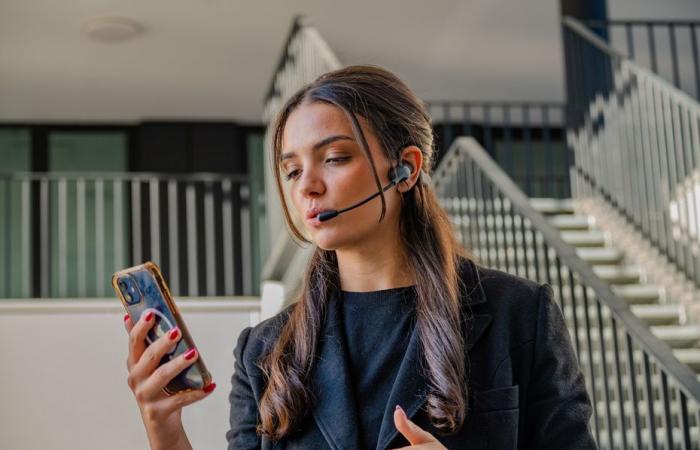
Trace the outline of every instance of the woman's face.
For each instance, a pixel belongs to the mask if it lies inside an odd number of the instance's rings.
[[[364,247],[376,249],[397,233],[400,196],[395,187],[385,192],[387,208],[384,220],[378,223],[381,212],[381,200],[379,196],[364,205],[324,222],[317,221],[316,217],[319,212],[344,209],[364,199],[378,191],[370,163],[355,138],[349,120],[339,108],[325,103],[301,103],[289,116],[282,134],[281,169],[283,182],[287,183],[294,209],[301,218],[308,235],[321,248],[327,250],[341,250]],[[369,146],[382,186],[389,184],[390,163],[365,119],[357,116]]]

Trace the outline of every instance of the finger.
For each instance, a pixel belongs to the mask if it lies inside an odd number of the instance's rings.
[[[153,311],[150,310],[141,315],[140,319],[134,324],[129,332],[129,354],[127,362],[127,366],[129,370],[138,362],[146,348],[146,344],[145,339],[148,332],[153,326],[155,323]]]
[[[216,384],[212,382],[207,388],[207,390],[202,389],[190,390],[192,391],[179,392],[160,401],[164,410],[168,414],[203,399],[211,394],[216,386]]]
[[[157,397],[159,394],[177,375],[190,366],[198,359],[198,353],[196,349],[190,349],[190,350],[166,363],[157,368],[148,378],[141,387],[141,396],[148,399]]]
[[[126,313],[123,317],[124,325],[126,329],[127,333],[128,333],[132,330],[134,325],[132,321],[129,313]]]
[[[170,330],[159,338],[145,349],[140,358],[132,368],[131,372],[133,376],[140,378],[145,378],[151,375],[156,369],[165,355],[173,351],[177,343],[182,337],[181,331],[177,327]]]
[[[411,445],[415,445],[429,443],[438,441],[432,435],[419,427],[416,424],[409,420],[407,416],[401,407],[397,405],[394,414],[394,420],[397,430],[408,440]]]

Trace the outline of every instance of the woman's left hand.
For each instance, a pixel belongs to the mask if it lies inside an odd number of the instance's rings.
[[[418,449],[425,450],[447,450],[434,436],[419,427],[408,418],[403,409],[397,406],[394,413],[394,420],[397,430],[408,440],[411,445],[406,447],[402,447],[396,450]]]

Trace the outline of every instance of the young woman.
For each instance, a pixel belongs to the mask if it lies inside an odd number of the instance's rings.
[[[458,244],[449,221],[429,183],[434,153],[430,119],[420,99],[394,74],[374,66],[352,66],[323,75],[292,97],[283,107],[275,123],[272,151],[278,188],[288,226],[298,240],[314,243],[314,250],[297,302],[273,317],[241,333],[234,352],[236,361],[232,380],[229,449],[465,449],[596,448],[588,427],[591,406],[563,319],[550,287],[477,265]],[[147,317],[135,324],[126,322],[130,334],[128,383],[134,392],[153,448],[190,448],[180,418],[181,408],[205,397],[209,393],[198,391],[167,397],[161,390],[173,376],[196,360],[197,355],[183,356],[156,369],[157,363],[179,338],[165,336],[146,349],[143,340],[152,323]],[[362,202],[374,194],[374,198],[327,220],[318,219]]]

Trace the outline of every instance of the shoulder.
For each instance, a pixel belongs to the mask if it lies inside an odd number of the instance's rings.
[[[257,360],[267,352],[276,341],[283,328],[297,304],[294,303],[289,305],[273,316],[253,326],[246,327],[240,334],[234,352],[236,360],[241,361],[246,368],[257,367]]]
[[[491,315],[496,322],[512,322],[512,326],[528,328],[531,332],[535,330],[531,326],[535,324],[543,306],[549,308],[553,302],[553,292],[550,285],[499,270],[486,267],[465,259],[462,263],[462,279],[469,294],[467,300],[473,304],[472,311],[477,312],[482,311]]]

